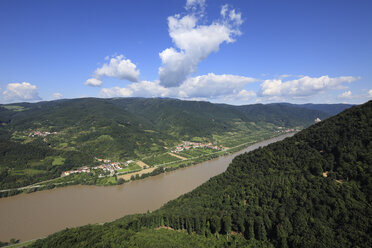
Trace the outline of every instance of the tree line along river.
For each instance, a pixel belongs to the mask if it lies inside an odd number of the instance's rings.
[[[130,214],[141,213],[157,209],[170,200],[174,199],[183,194],[189,192],[205,182],[212,177],[224,172],[234,157],[238,155],[286,138],[292,136],[293,132],[256,143],[238,152],[188,167],[140,180],[134,181],[121,185],[107,187],[79,185],[37,192],[30,194],[22,194],[11,197],[0,199],[0,241],[8,241],[12,238],[20,239],[21,242],[46,236],[69,227],[74,227],[89,224],[108,222]]]

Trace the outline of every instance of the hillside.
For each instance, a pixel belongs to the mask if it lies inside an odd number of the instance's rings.
[[[328,114],[333,115],[335,115],[343,111],[348,108],[352,107],[354,105],[348,104],[312,104],[308,103],[310,104],[302,104],[296,105],[299,107],[308,109],[321,111]]]
[[[211,179],[206,183],[191,192],[171,201],[158,210],[148,214],[127,216],[114,222],[103,225],[92,225],[66,230],[37,241],[29,247],[173,247],[198,247],[194,242],[199,239],[203,242],[209,242],[206,246],[225,247],[371,247],[372,193],[372,100],[360,106],[356,106],[328,119],[310,127],[287,139],[236,157],[225,173]],[[171,242],[176,236],[179,242],[175,244]],[[158,230],[158,226],[169,230]]]
[[[172,99],[120,98],[109,99],[84,98],[78,99],[33,103],[23,103],[0,105],[0,189],[6,189],[29,185],[36,182],[59,177],[62,172],[86,165],[94,165],[94,158],[103,158],[118,161],[134,160],[167,152],[182,140],[187,140],[201,142],[210,142],[227,147],[231,147],[269,137],[286,128],[304,127],[313,123],[315,118],[328,118],[329,114],[314,110],[303,109],[296,106],[274,105],[257,105],[235,106],[205,102],[187,101]]]

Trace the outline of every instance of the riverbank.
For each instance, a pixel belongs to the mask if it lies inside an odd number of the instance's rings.
[[[151,176],[157,175],[161,173],[172,171],[176,169],[185,167],[213,159],[220,156],[231,154],[257,142],[280,135],[277,133],[265,133],[260,139],[252,140],[224,150],[203,154],[199,156],[192,156],[184,157],[178,154],[169,155],[169,151],[162,155],[167,155],[178,159],[178,161],[169,162],[157,164],[150,166],[140,160],[136,161],[133,165],[141,164],[141,167],[134,167],[130,166],[120,172],[119,171],[113,175],[111,174],[102,175],[101,173],[78,173],[53,179],[18,188],[0,190],[0,198],[9,197],[23,193],[30,194],[39,191],[75,185],[85,185],[108,186],[119,185],[130,181],[142,179]]]
[[[106,187],[79,185],[36,192],[32,194],[22,194],[7,198],[0,199],[0,240],[5,241],[15,238],[24,241],[46,236],[52,233],[68,228],[89,224],[109,222],[126,215],[156,210],[167,202],[194,189],[216,175],[224,172],[234,157],[242,153],[251,151],[257,148],[283,139],[294,134],[287,134],[256,143],[238,152],[220,157],[191,166],[164,173],[141,180],[136,180],[118,186]]]

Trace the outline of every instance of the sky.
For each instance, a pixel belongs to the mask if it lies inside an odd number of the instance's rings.
[[[150,1],[146,0],[126,1],[102,0],[0,0],[0,103],[47,101],[68,98],[93,97],[168,97],[189,100],[198,100],[239,105],[247,104],[279,102],[304,103],[348,103],[359,104],[372,99],[372,1],[368,0],[171,0]]]

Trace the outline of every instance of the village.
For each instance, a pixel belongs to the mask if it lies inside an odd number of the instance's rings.
[[[58,134],[58,132],[51,132],[45,131],[47,132],[36,131],[32,131],[29,133],[29,137],[34,137],[36,136],[45,137],[52,134]]]
[[[123,162],[112,162],[111,160],[107,159],[95,158],[96,161],[101,162],[101,164],[93,167],[83,166],[75,170],[71,170],[62,172],[61,177],[67,176],[78,173],[89,173],[95,170],[103,170],[103,172],[108,172],[110,176],[119,175],[118,170],[122,170],[125,166],[126,167],[131,163],[136,161],[130,160]],[[202,143],[187,141],[183,141],[179,144],[170,152],[173,153],[180,153],[181,151],[198,148],[206,148],[213,149],[219,151],[223,150],[227,150],[227,148],[220,145],[214,145],[211,143]],[[107,175],[100,173],[98,177],[104,177]],[[139,161],[137,164],[144,168]]]
[[[75,170],[64,171],[61,175],[61,177],[62,177],[77,173],[90,173],[92,169],[93,170],[97,170],[100,169],[104,171],[105,172],[109,172],[110,176],[114,176],[118,170],[122,169],[130,164],[130,163],[134,162],[133,160],[129,160],[123,163],[119,162],[112,162],[111,160],[105,159],[95,158],[95,159],[100,162],[104,162],[101,165],[92,167],[84,166],[79,168]],[[106,176],[103,174],[101,172],[99,176],[100,178]]]
[[[220,145],[221,146],[214,145],[211,143],[206,143],[208,144],[194,142],[188,141],[182,141],[182,143],[177,145],[175,149],[170,152],[177,153],[178,153],[184,150],[188,150],[194,148],[208,148],[221,151],[222,150],[226,150],[227,148]]]

